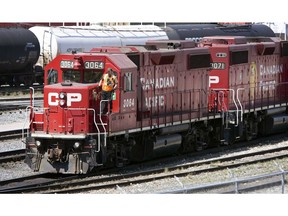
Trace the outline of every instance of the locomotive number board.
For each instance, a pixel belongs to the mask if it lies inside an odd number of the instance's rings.
[[[211,69],[213,69],[224,70],[226,66],[225,63],[221,62],[212,62],[211,64],[210,62]]]
[[[87,61],[84,63],[85,69],[104,69],[105,65],[104,62],[98,61]]]
[[[60,63],[60,67],[63,68],[71,68],[71,70],[74,66],[74,62],[72,61],[62,60]]]

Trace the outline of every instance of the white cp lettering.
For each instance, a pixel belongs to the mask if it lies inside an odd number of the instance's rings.
[[[52,106],[57,106],[59,102],[58,97],[59,99],[59,94],[58,93],[54,93],[50,92],[48,95],[48,104]]]
[[[211,84],[216,84],[220,82],[218,81],[220,81],[218,76],[209,76],[209,86],[210,88]]]
[[[72,104],[72,102],[80,102],[82,99],[82,95],[79,93],[67,93],[67,106],[71,106]],[[51,92],[48,95],[48,104],[51,106],[58,106],[59,104],[59,93],[55,93]]]

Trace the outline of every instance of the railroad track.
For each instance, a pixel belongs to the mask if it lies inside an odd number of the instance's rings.
[[[30,106],[30,98],[26,97],[27,98],[23,97],[25,98],[8,98],[0,99],[1,104],[0,105],[0,112],[4,112],[16,110],[25,110],[27,106]],[[43,97],[36,97],[35,99],[34,97],[35,106],[40,106],[43,102]]]
[[[30,88],[28,87],[22,86],[18,87],[4,86],[0,86],[0,94],[4,96],[19,96],[17,95],[21,94],[25,95],[30,93]],[[39,92],[42,93],[43,91],[44,86],[42,85],[35,85],[31,86],[33,87],[35,92]]]
[[[15,150],[2,152],[0,152],[0,163],[3,163],[12,162],[24,160],[25,156],[25,149],[19,149]]]
[[[145,182],[150,182],[155,180],[172,178],[190,175],[196,175],[203,173],[224,170],[231,168],[273,160],[281,158],[288,158],[288,146],[283,147],[279,147],[272,149],[259,151],[251,153],[234,155],[232,156],[217,158],[207,160],[192,162],[180,165],[171,166],[163,168],[148,169],[143,171],[114,171],[106,171],[110,175],[104,175],[104,173],[93,174],[82,176],[69,176],[69,178],[64,178],[46,182],[40,183],[39,182],[19,187],[12,187],[4,189],[0,189],[0,193],[81,193],[89,191],[104,189],[112,189],[133,184],[139,184]],[[138,169],[143,169],[143,165],[142,167]]]
[[[199,193],[204,194],[202,193],[216,194],[214,193],[221,194],[248,193],[253,192],[270,189],[270,188],[275,187],[282,190],[283,194],[285,190],[285,184],[287,184],[287,180],[284,178],[288,171],[281,170],[281,171],[258,175],[256,176],[233,179],[227,181],[202,185],[191,187],[183,187],[179,189],[162,192],[162,194],[186,194]]]
[[[25,188],[29,187],[29,184],[33,185],[34,184],[38,184],[36,183],[42,184],[46,182],[52,182],[57,179],[59,180],[66,177],[61,174],[57,175],[58,174],[44,173],[37,173],[37,174],[26,176],[18,178],[10,179],[2,181],[0,181],[0,190],[3,191],[4,191],[10,188],[18,188],[19,191],[21,188]]]
[[[8,140],[10,139],[14,139],[21,138],[24,131],[24,133],[27,133],[27,129],[15,129],[17,130],[1,131],[0,132],[0,141]]]

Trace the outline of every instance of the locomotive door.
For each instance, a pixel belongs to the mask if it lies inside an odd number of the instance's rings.
[[[119,72],[115,70],[114,71],[114,76],[116,77],[118,84],[117,84],[118,86],[115,91],[113,91],[111,98],[113,104],[112,108],[113,106],[112,110],[113,108],[112,112],[114,113],[118,113],[119,111]]]

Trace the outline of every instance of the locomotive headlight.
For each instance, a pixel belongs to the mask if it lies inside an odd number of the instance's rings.
[[[65,99],[66,98],[66,94],[64,92],[60,92],[59,97],[61,99]]]
[[[41,143],[39,140],[35,140],[37,141],[35,143],[37,147],[40,147]]]
[[[80,142],[75,142],[73,146],[75,149],[80,147]]]
[[[65,106],[66,102],[66,93],[62,92],[61,91],[59,95],[60,101],[59,102],[60,106]]]
[[[66,102],[64,101],[66,100],[60,100],[59,102],[60,106],[64,106]]]

